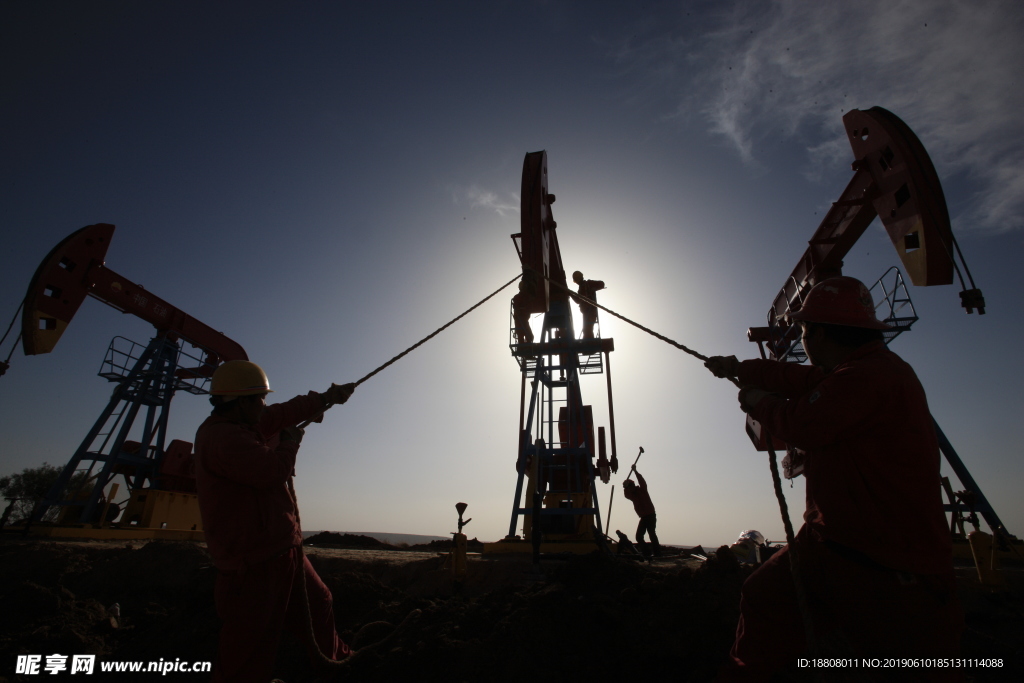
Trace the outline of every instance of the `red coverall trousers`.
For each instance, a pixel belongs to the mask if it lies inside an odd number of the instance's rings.
[[[732,663],[720,671],[718,681],[768,681],[779,669],[799,669],[799,659],[856,657],[860,665],[862,658],[948,658],[957,656],[963,620],[953,574],[925,575],[900,574],[879,566],[870,566],[830,547],[805,526],[796,537],[802,581],[806,591],[816,637],[817,650],[809,650],[791,572],[788,547],[777,552],[747,579],[741,591],[741,616],[731,654]],[[867,669],[859,665],[857,673],[872,681],[961,681],[963,676],[954,668]]]
[[[218,615],[223,621],[220,635],[218,661],[215,666],[213,680],[217,683],[268,683],[271,678],[282,630],[286,627],[302,639],[314,668],[321,664],[313,643],[308,637],[306,613],[301,594],[302,578],[299,573],[301,565],[305,573],[308,601],[316,643],[322,653],[332,659],[343,659],[350,654],[349,648],[339,639],[334,626],[332,595],[298,547],[284,553],[259,564],[246,567],[243,571],[220,572],[217,579],[215,597]]]

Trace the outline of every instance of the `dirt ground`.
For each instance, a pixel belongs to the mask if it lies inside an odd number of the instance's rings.
[[[334,596],[338,630],[349,643],[362,626],[379,621],[358,636],[370,643],[390,633],[415,610],[421,611],[380,646],[356,658],[339,681],[600,681],[662,678],[674,681],[709,681],[726,657],[736,626],[740,586],[752,569],[739,565],[728,551],[712,553],[708,561],[662,557],[653,565],[602,555],[543,560],[539,577],[528,558],[471,555],[464,590],[455,594],[442,542],[400,550],[364,537],[313,539],[306,552]],[[202,544],[179,542],[45,542],[0,535],[0,683],[43,679],[14,673],[17,654],[96,653],[98,661],[214,660],[218,628],[212,596],[216,573]],[[979,587],[973,567],[959,569],[961,595],[968,621],[963,657],[1004,659],[1006,667],[997,671],[972,670],[968,681],[1022,680],[1006,666],[1024,667],[1024,573],[1019,567],[1006,569],[1009,590],[995,594]],[[287,635],[279,653],[276,675],[289,683],[312,681],[303,648],[296,638]],[[109,680],[208,680],[206,674],[107,674]],[[108,608],[116,602],[121,611],[115,627]],[[66,673],[44,679],[78,680]],[[106,680],[99,671],[85,680]]]

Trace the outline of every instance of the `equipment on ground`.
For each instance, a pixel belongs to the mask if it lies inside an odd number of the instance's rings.
[[[610,520],[611,516],[615,490],[615,486],[613,485],[610,492],[608,510],[606,518],[605,531],[604,531],[606,538],[608,535],[608,531],[610,527]]]
[[[511,236],[522,265],[524,284],[510,311],[510,349],[522,373],[518,450],[516,462],[517,481],[508,535],[501,541],[485,545],[484,552],[533,552],[536,563],[541,553],[588,553],[605,546],[595,485],[598,472],[604,480],[618,469],[609,357],[615,343],[609,338],[576,338],[568,291],[552,208],[556,196],[549,194],[546,151],[527,154],[524,160],[521,197],[521,231]],[[595,443],[595,420],[591,406],[583,403],[580,381],[582,375],[606,374],[612,458],[609,462],[604,453],[603,427]],[[543,314],[543,328],[538,342],[525,342],[516,335],[516,314]],[[522,519],[523,539],[515,534]]]
[[[961,284],[960,300],[967,313],[985,314],[985,300],[970,274],[951,228],[942,188],[927,151],[910,128],[894,114],[878,106],[865,111],[853,109],[843,116],[844,127],[855,156],[853,178],[823,219],[800,260],[773,301],[767,315],[767,326],[748,328],[748,340],[757,343],[761,357],[786,362],[803,362],[807,358],[800,342],[800,326],[793,323],[810,316],[820,304],[819,296],[845,297],[849,294],[820,287],[820,282],[836,280],[842,290],[842,260],[877,215],[880,219],[913,283],[918,286],[951,285],[955,271]],[[876,294],[878,317],[885,325],[883,333],[887,345],[918,320],[899,268],[892,267],[869,289]],[[980,512],[998,539],[1012,539],[936,422],[940,450],[963,485],[973,494],[971,513]],[[769,437],[758,422],[747,416],[746,431],[758,450],[788,449],[783,465],[786,478],[798,477],[803,471],[801,452]],[[852,303],[850,326],[867,320],[868,312]],[[955,515],[963,513],[968,506],[952,501],[944,508]],[[959,257],[963,273],[955,260]]]
[[[616,535],[618,539],[617,546],[617,554],[626,556],[632,559],[647,561],[650,564],[652,560],[641,553],[629,539],[627,535],[620,530],[616,530]]]
[[[166,445],[169,406],[175,392],[181,390],[201,396],[215,371],[224,361],[248,361],[243,346],[106,267],[104,259],[116,226],[97,224],[84,227],[61,241],[40,264],[30,284],[24,303],[21,338],[26,356],[51,352],[87,295],[154,325],[158,332],[146,347],[118,336],[111,342],[99,374],[116,385],[111,399],[33,515],[37,523],[51,506],[61,506],[63,522],[78,525],[78,529],[34,525],[34,532],[66,536],[104,536],[92,526],[107,524],[102,509],[109,504],[116,490],[106,497],[104,491],[118,475],[123,478],[130,496],[119,524],[121,533],[106,534],[121,537],[201,538],[201,524],[196,496],[191,443],[175,440]],[[66,491],[73,474],[84,466],[91,490]],[[185,352],[181,342],[187,342],[197,351]],[[141,417],[141,429],[131,432]]]
[[[463,521],[463,514],[468,506],[468,504],[461,502],[456,504],[456,509],[458,513],[458,532],[453,532],[452,548],[450,554],[451,570],[454,590],[458,592],[464,585],[467,574],[467,536],[461,532],[463,527],[473,520],[471,518]]]

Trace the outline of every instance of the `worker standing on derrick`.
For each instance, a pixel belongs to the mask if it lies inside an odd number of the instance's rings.
[[[570,292],[570,296],[577,302],[583,319],[582,326],[582,338],[587,339],[594,338],[594,329],[597,319],[597,308],[591,304],[586,302]],[[585,280],[583,274],[579,271],[575,271],[572,276],[573,280],[578,286],[578,295],[596,302],[596,292],[605,288],[604,282],[596,280]]]
[[[739,379],[741,408],[777,438],[805,452],[806,500],[805,522],[793,542],[813,636],[808,643],[790,564],[789,548],[777,552],[747,579],[742,589],[739,622],[729,665],[721,670],[719,680],[768,680],[776,670],[795,664],[798,657],[957,657],[963,622],[952,565],[951,540],[940,497],[939,448],[924,390],[911,367],[886,347],[870,293],[860,280],[840,276],[817,283],[791,318],[802,327],[802,343],[811,366],[758,359],[740,362],[734,357],[712,357],[704,364],[715,376]],[[917,670],[929,680],[959,680],[954,669]]]
[[[629,477],[623,482],[623,495],[632,502],[636,513],[640,519],[636,533],[636,539],[642,554],[649,559],[661,554],[660,544],[656,532],[656,525],[657,521],[655,508],[648,491],[647,483],[634,465],[630,470],[635,473],[639,484],[634,483]],[[648,545],[644,538],[645,534],[649,535],[652,548],[648,548]]]
[[[213,374],[210,394],[214,410],[199,428],[196,437],[196,481],[207,546],[218,572],[214,598],[222,625],[213,681],[269,682],[282,630],[286,626],[303,639],[312,662],[320,662],[315,650],[332,659],[344,659],[351,652],[336,633],[331,594],[301,551],[302,538],[296,502],[289,484],[303,432],[295,425],[317,417],[333,404],[345,403],[354,391],[354,384],[333,385],[322,395],[315,392],[267,407],[264,400],[271,389],[265,372],[253,362],[237,360],[224,363]],[[316,643],[308,641],[310,619]]]
[[[533,343],[534,337],[530,324],[530,313],[527,306],[532,294],[528,283],[524,280],[518,284],[519,292],[512,297],[512,305],[514,328],[517,343],[521,344],[526,343]]]

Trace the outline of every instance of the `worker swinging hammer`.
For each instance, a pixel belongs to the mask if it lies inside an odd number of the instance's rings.
[[[324,666],[315,651],[333,660],[345,659],[351,652],[335,631],[332,595],[301,551],[302,538],[296,502],[289,487],[303,433],[296,425],[320,414],[332,405],[345,403],[354,392],[354,384],[333,385],[323,393],[312,392],[268,407],[264,400],[271,391],[267,376],[257,363],[238,360],[224,363],[213,374],[210,392],[213,412],[198,429],[195,448],[197,490],[208,549],[218,570],[215,597],[218,615],[223,620],[213,681],[270,681],[282,631],[286,627],[303,639],[314,666]],[[308,600],[314,642],[308,642],[309,627],[304,604]],[[306,600],[300,594],[305,584]]]
[[[623,495],[632,502],[639,521],[635,537],[641,553],[649,560],[661,554],[661,548],[656,532],[657,518],[655,508],[648,491],[647,482],[635,467],[645,450],[640,447],[638,455],[631,468],[630,474],[623,484]],[[638,483],[633,482],[630,477],[635,473]],[[645,539],[645,535],[650,536],[650,548]]]

